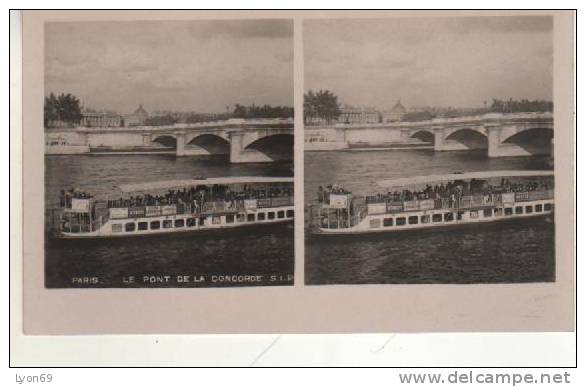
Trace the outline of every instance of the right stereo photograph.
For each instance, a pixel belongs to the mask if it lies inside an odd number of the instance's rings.
[[[553,16],[459,16],[455,17],[400,17],[389,19],[312,19],[303,22],[304,68],[305,280],[307,285],[368,284],[461,284],[554,282],[556,277],[554,208],[553,107]]]

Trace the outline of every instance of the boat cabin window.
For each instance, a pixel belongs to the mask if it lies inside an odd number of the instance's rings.
[[[264,212],[260,212],[259,214],[258,212],[258,219],[259,221],[263,221],[265,220],[265,216],[266,216]]]
[[[476,210],[471,210],[469,214],[470,218],[475,219],[479,217],[479,212]]]
[[[250,222],[254,222],[255,220],[255,214],[253,213],[249,214],[247,214],[247,221]]]
[[[419,220],[418,216],[410,216],[408,219],[408,223],[411,224],[418,224]]]
[[[396,226],[402,226],[406,224],[406,218],[404,217],[399,217],[397,218],[396,219]]]
[[[282,211],[278,211],[277,216],[279,219],[283,219],[285,216],[285,212],[281,210]]]
[[[163,220],[163,228],[172,228],[172,220]]]
[[[545,204],[544,205],[544,211],[551,211],[552,209],[552,205],[551,203],[547,203]]]
[[[501,208],[495,208],[494,211],[495,216],[502,216],[503,214],[503,209]]]
[[[197,219],[195,218],[188,218],[186,224],[187,222],[187,227],[195,227],[197,224]]]
[[[226,223],[234,223],[235,218],[233,214],[230,214],[226,215]]]
[[[381,222],[380,219],[371,219],[370,222],[370,228],[379,228],[381,226]]]
[[[515,207],[515,214],[523,214],[523,208],[522,206],[519,206]]]
[[[238,223],[242,223],[245,222],[245,214],[237,214],[237,221]]]
[[[212,219],[212,224],[221,224],[221,216],[213,216]]]
[[[185,223],[184,219],[176,219],[174,223],[175,228],[184,227]]]
[[[293,218],[294,214],[294,210],[287,210],[287,218]]]
[[[126,223],[125,226],[125,231],[127,232],[131,232],[135,231],[136,226],[134,222],[130,222],[132,223]]]
[[[138,230],[148,230],[148,222],[138,222]]]
[[[488,208],[483,210],[483,217],[492,217],[493,212],[492,209]]]
[[[393,225],[393,218],[384,218],[383,222],[383,226],[386,227],[394,226]]]
[[[527,214],[532,213],[533,213],[533,206],[530,205],[525,207],[525,211]]]
[[[542,204],[538,204],[536,205],[535,206],[535,212],[541,212],[543,211],[543,207]]]
[[[112,231],[113,233],[122,232],[123,228],[122,224],[112,224]]]
[[[442,215],[440,214],[433,214],[432,219],[432,220],[434,223],[441,222],[442,220]]]
[[[444,220],[445,222],[449,222],[454,220],[454,214],[450,212],[444,214]]]
[[[420,221],[425,224],[430,223],[431,219],[431,216],[429,215],[422,215]]]
[[[512,207],[508,207],[504,209],[504,214],[507,216],[509,216],[513,214],[513,209]]]
[[[268,219],[270,220],[275,219],[275,213],[273,212],[268,212]]]
[[[457,214],[457,220],[462,220],[464,213],[464,211],[458,211]]]
[[[156,230],[160,229],[160,221],[151,221],[150,225],[150,229],[152,230]]]

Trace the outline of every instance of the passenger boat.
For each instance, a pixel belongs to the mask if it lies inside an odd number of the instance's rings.
[[[356,196],[340,187],[331,187],[318,193],[320,203],[310,207],[311,231],[317,234],[350,234],[398,231],[502,221],[509,219],[536,217],[554,214],[554,180],[552,171],[489,171],[487,172],[459,173],[379,181],[377,185],[386,192],[363,197]]]
[[[128,184],[119,186],[122,196],[118,199],[97,199],[88,194],[73,190],[62,193],[60,208],[53,210],[53,235],[58,238],[103,238],[140,235],[152,235],[214,229],[232,228],[245,226],[291,222],[294,217],[293,178],[273,177],[227,177],[225,178],[200,178],[139,184]]]

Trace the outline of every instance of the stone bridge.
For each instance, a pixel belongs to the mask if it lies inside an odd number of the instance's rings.
[[[253,120],[231,119],[226,121],[191,124],[178,124],[170,126],[149,126],[122,128],[90,128],[80,127],[69,130],[69,138],[73,138],[74,145],[86,145],[90,151],[150,151],[163,150],[174,151],[177,156],[196,155],[228,155],[231,162],[235,163],[280,161],[293,159],[293,135],[294,127],[292,119],[265,119]],[[50,130],[53,135],[60,130]]]
[[[480,116],[476,116],[440,119],[434,119],[429,121],[360,125],[336,125],[329,129],[335,132],[333,141],[347,144],[358,143],[379,144],[409,144],[426,143],[432,145],[436,151],[444,151],[482,149],[486,149],[489,157],[520,156],[550,154],[553,148],[553,141],[554,125],[552,113],[522,113],[508,114],[490,113]]]

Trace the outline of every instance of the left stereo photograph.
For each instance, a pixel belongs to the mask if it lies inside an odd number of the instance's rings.
[[[286,19],[242,20],[46,22],[44,26],[44,121],[45,288],[209,287],[270,286],[294,285],[293,67],[293,21]]]

